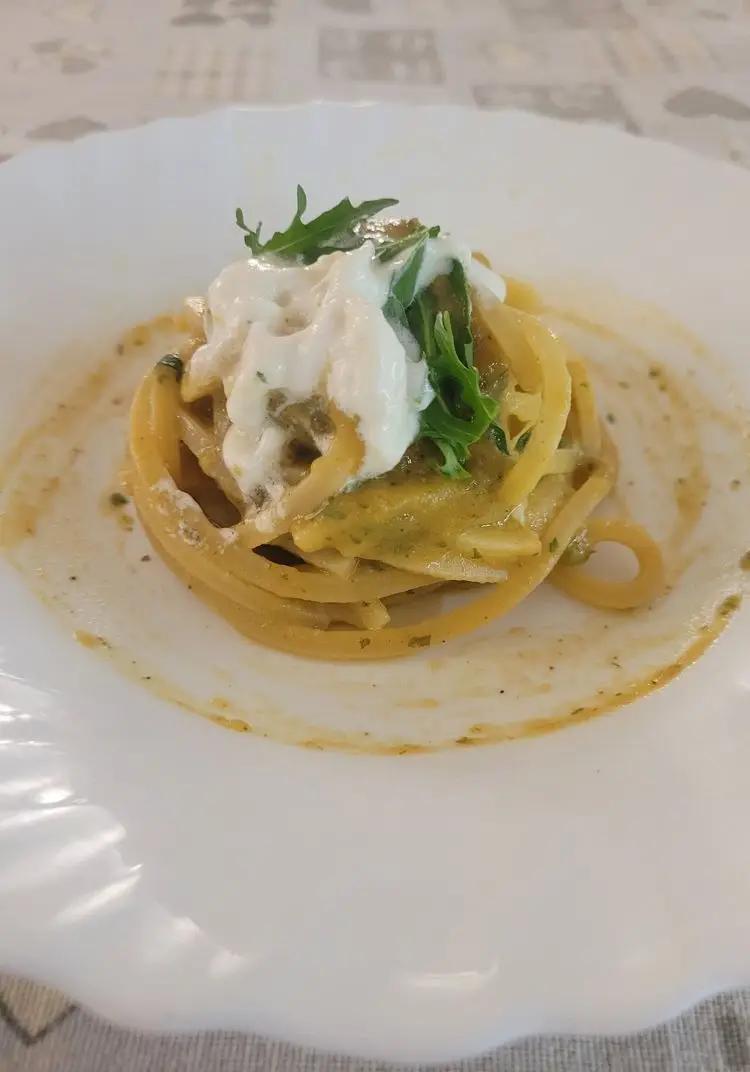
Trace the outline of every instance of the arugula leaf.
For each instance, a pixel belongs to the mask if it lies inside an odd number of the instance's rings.
[[[406,309],[411,305],[415,297],[419,273],[424,260],[426,239],[424,236],[416,247],[398,275],[393,282],[391,288],[391,295]]]
[[[286,259],[301,260],[305,263],[311,263],[323,255],[338,250],[349,250],[359,247],[366,239],[353,230],[357,223],[374,215],[383,209],[397,204],[397,199],[388,198],[366,201],[356,206],[347,198],[308,222],[303,221],[302,217],[307,207],[307,198],[303,188],[297,185],[297,210],[287,230],[275,232],[267,242],[260,242],[261,223],[254,229],[247,226],[241,208],[236,209],[236,223],[245,232],[244,241],[255,256],[265,253],[271,253]]]
[[[530,438],[532,431],[529,427],[518,439],[515,447],[516,453],[521,454],[524,450]]]
[[[443,454],[444,460],[440,469],[446,475],[454,477],[469,476],[463,465],[468,458],[468,448],[485,434],[496,416],[498,403],[481,391],[478,374],[474,368],[461,361],[457,351],[449,312],[437,313],[432,334],[434,348],[432,353],[425,351],[430,381],[435,391],[435,398],[421,415],[421,434],[435,442]]]
[[[400,254],[405,250],[415,245],[422,244],[429,238],[437,237],[440,231],[440,226],[427,227],[420,225],[403,237],[395,239],[386,239],[379,244],[376,256],[380,262],[387,262]]]
[[[464,463],[468,460],[469,447],[494,428],[502,435],[502,430],[493,424],[498,408],[497,401],[482,392],[477,371],[473,366],[473,339],[471,331],[471,301],[465,273],[461,264],[454,261],[450,274],[418,294],[406,310],[407,322],[419,345],[427,364],[430,382],[435,392],[435,397],[420,417],[420,435],[433,441],[444,458],[439,470],[452,478],[464,478],[469,476]]]
[[[462,347],[467,365],[473,365],[473,334],[471,328],[472,307],[467,278],[462,264],[456,260],[453,264],[449,277],[453,292],[453,307],[454,335],[459,352]]]
[[[434,336],[434,328],[437,311],[434,295],[429,288],[419,293],[406,311],[408,324],[429,366],[434,359],[436,354],[436,344]]]
[[[498,449],[501,453],[507,456],[511,454],[508,444],[506,435],[504,430],[500,425],[496,424],[491,425],[488,431],[490,436]]]
[[[507,456],[511,456],[511,452],[506,434],[503,428],[499,424],[494,424],[488,429],[488,433],[500,452]],[[515,444],[514,453],[519,456],[525,449],[531,436],[533,429],[529,428],[518,437]]]
[[[470,478],[470,474],[466,469],[462,463],[466,460],[466,454],[462,452],[460,460],[455,446],[447,440],[438,438],[434,438],[432,441],[442,454],[443,458],[443,463],[438,466],[439,471],[445,475],[453,479],[466,479]]]
[[[420,241],[402,268],[400,273],[392,280],[390,293],[382,311],[388,320],[399,324],[408,330],[409,326],[406,310],[414,301],[419,273],[424,259],[426,236],[422,236]]]
[[[260,251],[262,247],[260,240],[260,233],[262,225],[260,221],[254,230],[246,225],[244,218],[243,210],[237,206],[235,213],[235,221],[237,226],[246,233],[244,240],[245,244],[251,249],[253,255],[257,255]]]

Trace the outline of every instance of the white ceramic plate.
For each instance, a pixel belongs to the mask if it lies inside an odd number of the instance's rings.
[[[77,495],[52,519],[36,561],[33,540],[2,568],[0,731],[0,966],[59,985],[92,1009],[121,1023],[156,1029],[247,1028],[324,1047],[395,1059],[441,1059],[472,1053],[527,1032],[616,1032],[647,1026],[719,988],[750,982],[750,726],[749,615],[741,609],[720,641],[670,685],[604,719],[510,744],[399,757],[304,749],[250,734],[236,736],[154,695],[132,677],[157,677],[169,696],[179,676],[186,705],[208,710],[219,691],[266,732],[299,717],[286,738],[366,731],[383,743],[447,744],[479,717],[511,728],[537,712],[552,718],[612,687],[614,657],[636,676],[674,658],[688,618],[698,621],[738,586],[737,559],[747,547],[748,460],[738,403],[749,396],[750,176],[740,171],[605,129],[571,126],[516,113],[316,105],[282,110],[237,110],[155,125],[25,154],[0,168],[0,315],[3,451],[132,324],[173,307],[242,250],[232,219],[236,204],[274,224],[288,217],[295,183],[302,180],[316,209],[342,197],[401,196],[406,211],[451,228],[491,254],[500,269],[540,282],[544,292],[615,327],[657,357],[704,407],[685,402],[709,472],[705,514],[686,542],[685,573],[656,616],[584,619],[565,599],[543,593],[495,629],[432,656],[362,668],[322,666],[260,651],[233,636],[154,562],[140,573],[141,535],[121,532],[94,511],[119,456],[125,405],[96,410],[88,463],[69,457],[62,468]],[[664,430],[605,382],[614,362],[637,362],[634,349],[584,332],[579,340],[601,364],[603,391],[622,426],[623,465],[643,491],[630,502],[656,530],[663,524],[659,444],[673,457],[679,433]],[[73,627],[108,636],[112,648],[92,653],[74,642]],[[560,650],[554,675],[538,654],[556,642]]]

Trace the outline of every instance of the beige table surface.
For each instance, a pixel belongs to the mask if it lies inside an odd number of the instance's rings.
[[[675,141],[711,156],[750,166],[750,0],[0,0],[0,161],[40,143],[68,141],[92,131],[134,125],[158,116],[191,114],[235,102],[283,102],[316,98],[459,102],[482,108],[516,106],[559,117],[602,121],[639,133]],[[182,1038],[145,1036],[100,1023],[58,993],[0,975],[0,1072],[323,1072],[374,1072],[380,1065],[337,1058],[238,1034],[210,1034]],[[724,995],[664,1027],[635,1037],[612,1039],[533,1039],[452,1068],[490,1072],[587,1071],[596,1072],[739,1072],[750,1069],[750,993]]]

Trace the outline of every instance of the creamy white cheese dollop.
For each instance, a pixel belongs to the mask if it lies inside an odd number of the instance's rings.
[[[223,458],[244,496],[251,500],[259,487],[271,504],[283,494],[282,459],[289,432],[274,418],[274,400],[283,392],[284,406],[317,397],[355,419],[365,452],[356,480],[374,477],[393,469],[418,434],[419,414],[433,398],[425,364],[415,340],[403,329],[395,330],[382,311],[392,283],[411,251],[384,263],[378,262],[372,241],[356,249],[322,256],[310,266],[292,265],[266,257],[243,259],[226,267],[209,287],[205,314],[206,343],[197,349],[190,362],[188,376],[191,393],[221,382],[226,394],[229,425],[223,444]],[[418,282],[419,290],[460,260],[472,279],[475,264],[467,247],[446,236],[428,240]]]

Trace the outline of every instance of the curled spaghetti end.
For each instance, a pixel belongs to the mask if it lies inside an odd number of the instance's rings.
[[[585,533],[586,541],[592,549],[604,542],[619,544],[629,549],[637,560],[637,574],[630,580],[623,581],[607,580],[591,575],[583,565],[558,565],[550,578],[554,585],[575,599],[600,608],[614,610],[630,610],[650,603],[662,595],[665,587],[664,565],[660,549],[641,526],[625,520],[593,518],[587,523]]]

